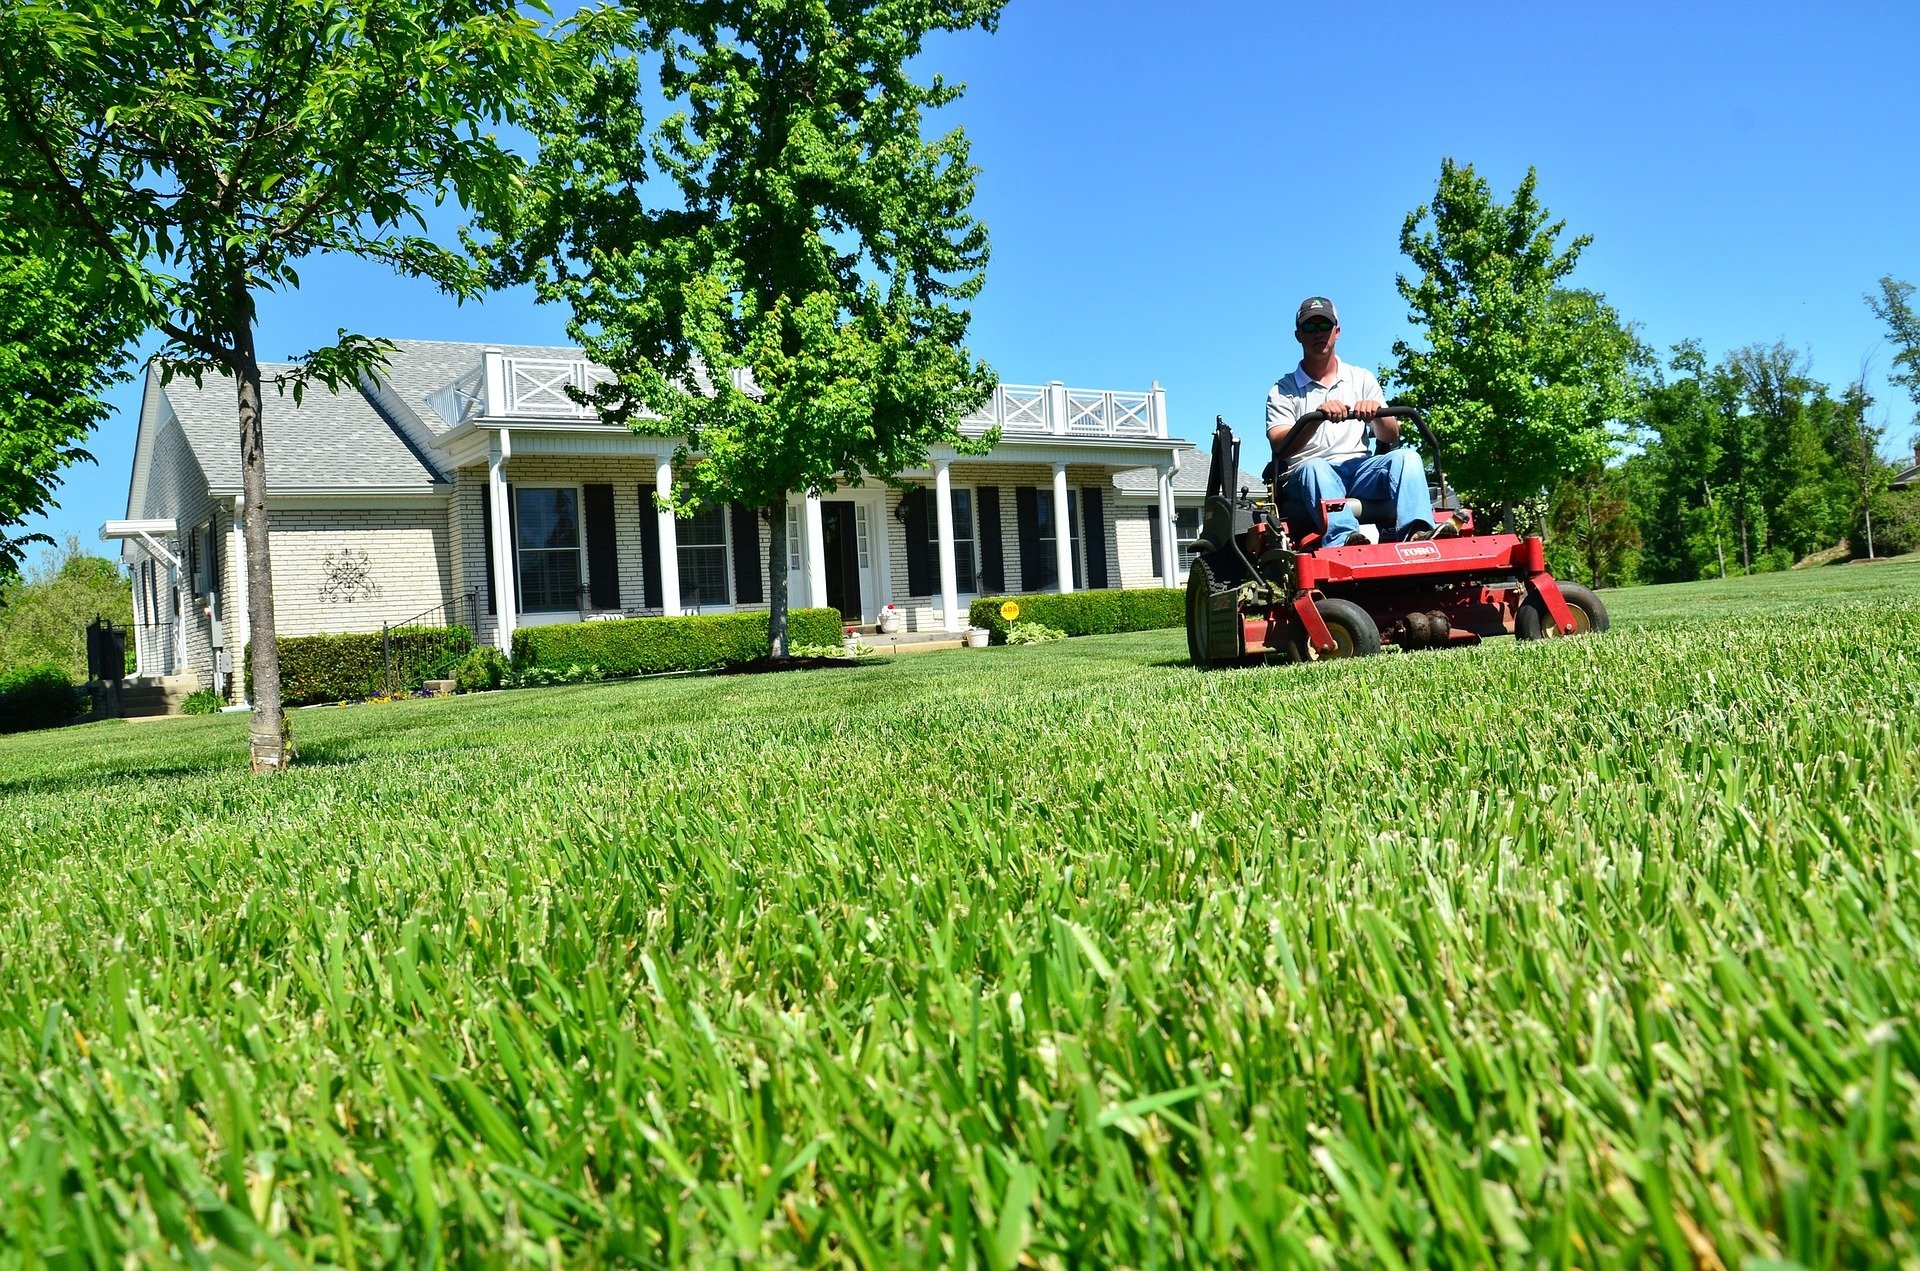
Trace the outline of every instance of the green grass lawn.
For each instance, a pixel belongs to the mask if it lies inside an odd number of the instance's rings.
[[[244,776],[244,719],[224,716],[0,738],[0,1240],[0,1262],[219,1264],[866,1262],[1053,1266],[1206,1262],[1911,1265],[1920,1253],[1920,564],[1906,562],[1608,594],[1616,627],[1602,638],[1197,675],[1178,631],[911,657],[882,665],[781,676],[657,680],[296,713],[300,766],[276,781]]]

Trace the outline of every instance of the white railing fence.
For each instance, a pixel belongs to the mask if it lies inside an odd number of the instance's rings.
[[[1056,436],[1060,437],[1130,439],[1166,439],[1165,392],[1158,384],[1143,392],[1067,388],[1058,381],[1043,386],[999,384],[988,402],[961,421],[962,432],[977,435],[997,426],[1006,437]]]
[[[575,402],[568,394],[568,388],[590,393],[592,388],[613,378],[606,370],[584,359],[529,358],[488,354],[488,414],[518,418],[597,419],[595,408]]]
[[[961,431],[977,436],[996,426],[1006,437],[1046,437],[1128,439],[1164,439],[1168,436],[1164,390],[1156,382],[1149,390],[1136,392],[1069,388],[1057,381],[1044,385],[999,384],[987,403],[961,420]],[[585,359],[527,358],[490,351],[485,356],[483,414],[494,418],[595,420],[594,408],[577,403],[568,394],[569,387],[585,392],[613,377],[604,369]],[[463,384],[447,388],[443,414],[463,419],[471,409]],[[737,372],[735,386],[752,392],[754,387]]]

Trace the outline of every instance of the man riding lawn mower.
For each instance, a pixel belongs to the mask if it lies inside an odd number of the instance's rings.
[[[1386,644],[1412,650],[1472,644],[1495,634],[1532,639],[1605,631],[1609,620],[1601,600],[1585,587],[1556,581],[1547,570],[1541,538],[1479,531],[1474,516],[1448,492],[1437,445],[1418,409],[1392,405],[1374,416],[1413,425],[1431,458],[1437,489],[1429,489],[1436,532],[1414,541],[1376,542],[1377,534],[1344,534],[1338,546],[1324,546],[1325,528],[1351,512],[1361,526],[1393,525],[1397,513],[1392,504],[1353,498],[1325,500],[1311,519],[1283,517],[1284,491],[1271,483],[1328,418],[1323,410],[1300,416],[1275,454],[1263,493],[1235,492],[1241,443],[1223,421],[1216,423],[1206,501],[1187,587],[1186,613],[1190,657],[1199,668],[1281,660],[1303,661],[1374,655]]]

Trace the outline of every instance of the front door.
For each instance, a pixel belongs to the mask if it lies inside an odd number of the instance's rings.
[[[863,621],[856,505],[850,501],[823,501],[821,505],[827,605],[840,611],[844,622],[857,624]]]

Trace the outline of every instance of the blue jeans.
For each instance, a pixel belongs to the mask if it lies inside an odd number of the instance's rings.
[[[1319,528],[1321,501],[1354,497],[1369,501],[1382,500],[1394,503],[1394,524],[1382,537],[1388,541],[1399,540],[1415,530],[1432,529],[1433,508],[1422,461],[1414,450],[1399,448],[1377,456],[1363,456],[1337,462],[1309,460],[1297,468],[1287,482],[1283,499],[1283,514],[1290,519]],[[1343,507],[1327,516],[1324,529],[1327,542],[1338,543],[1345,535],[1359,528],[1358,519]]]

